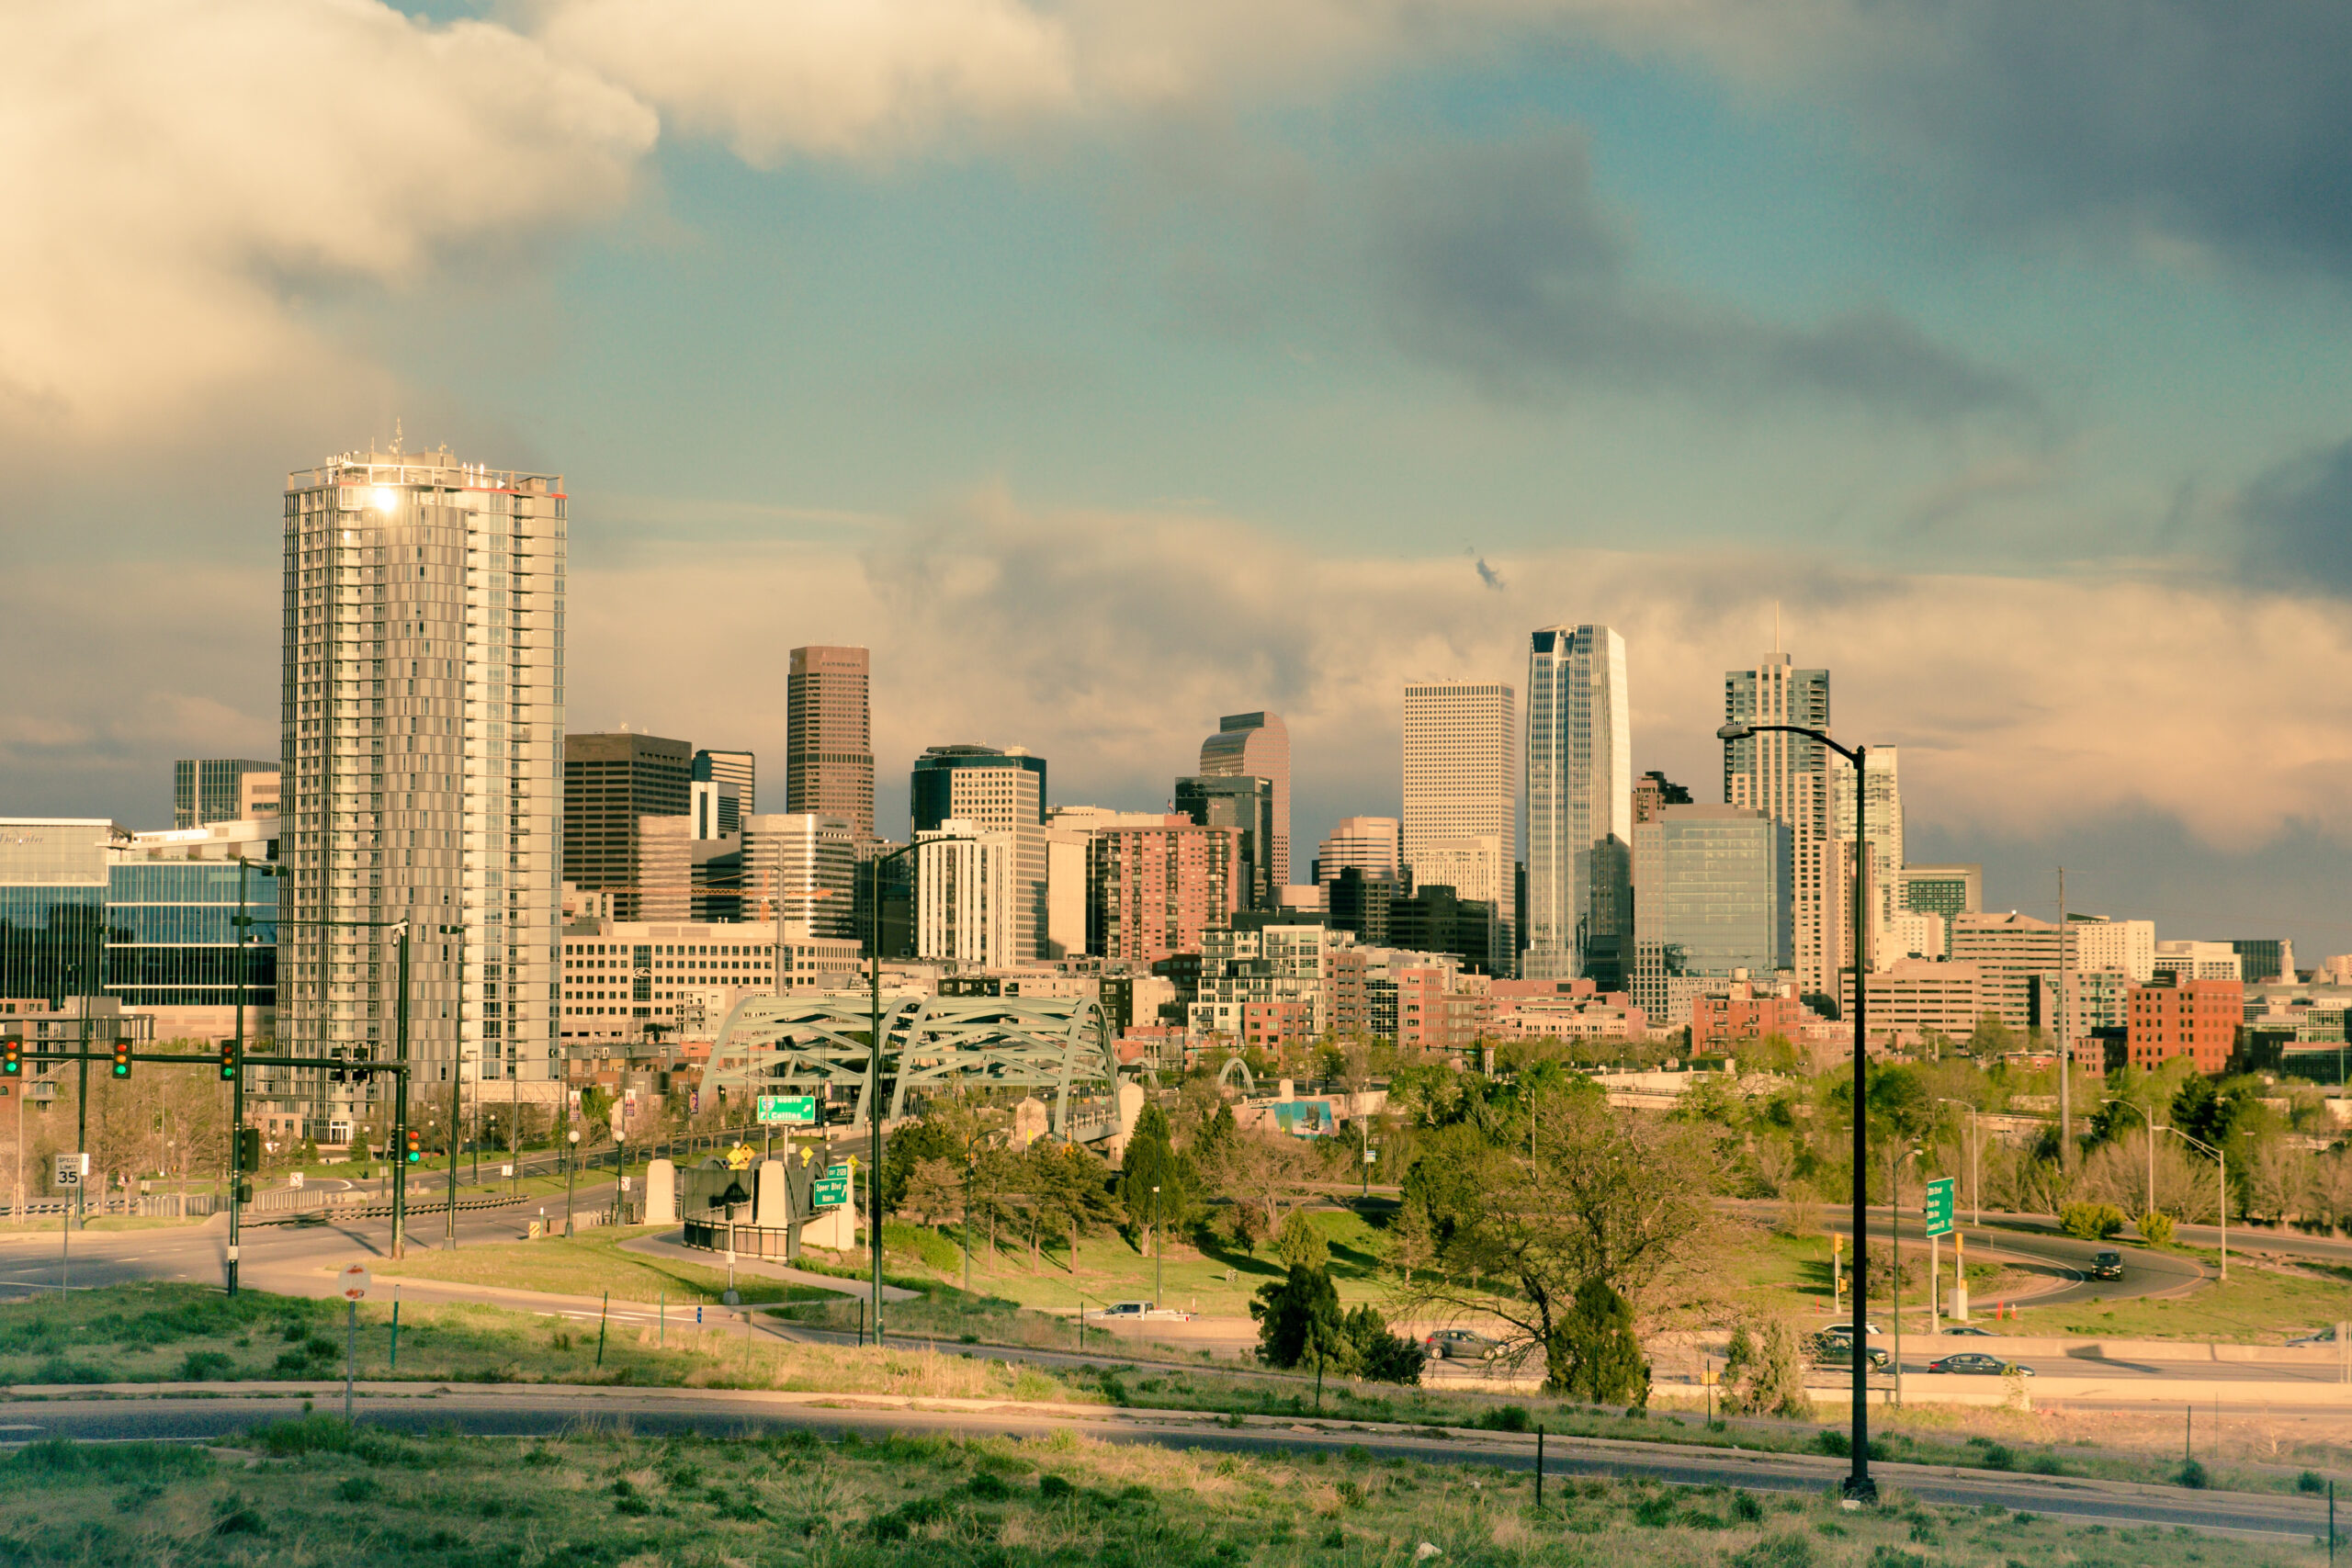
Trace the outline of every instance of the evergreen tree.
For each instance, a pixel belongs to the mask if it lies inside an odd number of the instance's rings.
[[[1313,1363],[1322,1371],[1344,1372],[1354,1369],[1353,1348],[1328,1269],[1294,1264],[1283,1280],[1261,1286],[1249,1310],[1260,1325],[1260,1359],[1269,1365],[1287,1369]]]
[[[1181,1224],[1189,1209],[1191,1180],[1189,1165],[1174,1148],[1167,1115],[1158,1105],[1146,1102],[1123,1156],[1118,1187],[1120,1201],[1130,1224],[1163,1232],[1168,1226]],[[1153,1246],[1159,1246],[1159,1235],[1153,1235]]]
[[[1634,1333],[1633,1310],[1626,1299],[1601,1280],[1589,1280],[1577,1290],[1574,1303],[1547,1345],[1547,1382],[1572,1396],[1596,1404],[1645,1405],[1649,1392],[1649,1372]]]

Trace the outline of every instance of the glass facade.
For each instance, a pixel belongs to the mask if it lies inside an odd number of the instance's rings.
[[[1753,812],[1715,806],[1671,807],[1634,829],[1634,863],[1636,942],[1634,1000],[1657,1018],[1686,1008],[1694,987],[1726,981],[1741,968],[1760,982],[1791,966],[1793,943],[1791,889],[1793,874],[1792,829]]]
[[[131,1007],[232,1005],[237,1000],[237,930],[240,871],[236,863],[148,862],[111,867],[106,909],[105,992]],[[254,920],[245,969],[245,1003],[250,1008],[275,1007],[277,878],[247,873],[243,874],[245,910]]]
[[[68,997],[96,994],[103,954],[106,888],[102,886],[0,886],[0,996],[14,1000],[45,1000],[54,1004]]]

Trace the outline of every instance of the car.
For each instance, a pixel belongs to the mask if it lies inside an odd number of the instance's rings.
[[[1815,1336],[1809,1345],[1809,1351],[1815,1365],[1830,1367],[1850,1367],[1853,1363],[1851,1333],[1841,1335],[1825,1332]],[[1867,1364],[1872,1369],[1884,1370],[1890,1365],[1887,1351],[1875,1346],[1867,1346],[1866,1350]]]
[[[1423,1348],[1430,1359],[1490,1359],[1500,1350],[1499,1341],[1466,1329],[1452,1328],[1435,1330],[1423,1338]]]
[[[1821,1335],[1850,1339],[1853,1326],[1848,1320],[1826,1325],[1819,1331]],[[1883,1332],[1877,1324],[1865,1320],[1863,1326],[1866,1337],[1877,1337]]]
[[[1947,1326],[1940,1332],[1947,1337],[1996,1337],[1993,1332],[1974,1325],[1955,1325]]]
[[[2035,1375],[2031,1368],[1981,1352],[1962,1351],[1931,1361],[1928,1369],[1930,1372],[1970,1375],[2005,1375],[2013,1371],[2020,1375],[2030,1377]]]
[[[1109,1303],[1101,1308],[1088,1310],[1081,1315],[1097,1320],[1119,1320],[1188,1321],[1194,1315],[1178,1309],[1161,1307],[1150,1301],[1129,1301]]]
[[[2123,1258],[2120,1252],[2110,1249],[2104,1249],[2095,1254],[2090,1269],[2091,1277],[2096,1280],[2120,1280],[2123,1276]]]

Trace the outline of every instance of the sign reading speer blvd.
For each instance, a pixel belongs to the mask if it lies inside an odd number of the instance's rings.
[[[1943,1178],[1929,1181],[1926,1186],[1923,1213],[1925,1234],[1931,1238],[1949,1234],[1954,1229],[1955,1179]]]

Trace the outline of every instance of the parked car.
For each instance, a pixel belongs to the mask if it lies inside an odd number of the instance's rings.
[[[1826,1325],[1818,1332],[1825,1336],[1850,1338],[1853,1327],[1849,1322],[1841,1321]],[[1863,1326],[1866,1337],[1876,1337],[1883,1332],[1876,1323],[1865,1320]]]
[[[1930,1372],[1972,1375],[2004,1375],[2011,1371],[2029,1377],[2035,1375],[2031,1368],[1981,1352],[1962,1350],[1930,1362],[1928,1368]]]
[[[1082,1315],[1098,1320],[1124,1320],[1189,1321],[1194,1314],[1177,1309],[1161,1307],[1150,1301],[1130,1301],[1110,1303],[1102,1308],[1089,1310]]]
[[[1993,1332],[1974,1325],[1954,1325],[1947,1326],[1941,1331],[1946,1337],[1996,1337]]]
[[[1499,1341],[1466,1329],[1451,1328],[1433,1331],[1423,1341],[1424,1351],[1430,1359],[1491,1359],[1500,1349]]]
[[[2123,1258],[2120,1252],[2110,1249],[2104,1249],[2095,1254],[2090,1269],[2091,1277],[2096,1280],[2120,1280],[2123,1275]]]
[[[1853,1363],[1853,1349],[1850,1333],[1841,1335],[1824,1332],[1814,1337],[1809,1346],[1809,1352],[1815,1365],[1826,1367],[1851,1367]],[[1890,1365],[1888,1352],[1875,1346],[1866,1346],[1868,1365],[1872,1369],[1883,1370]]]

